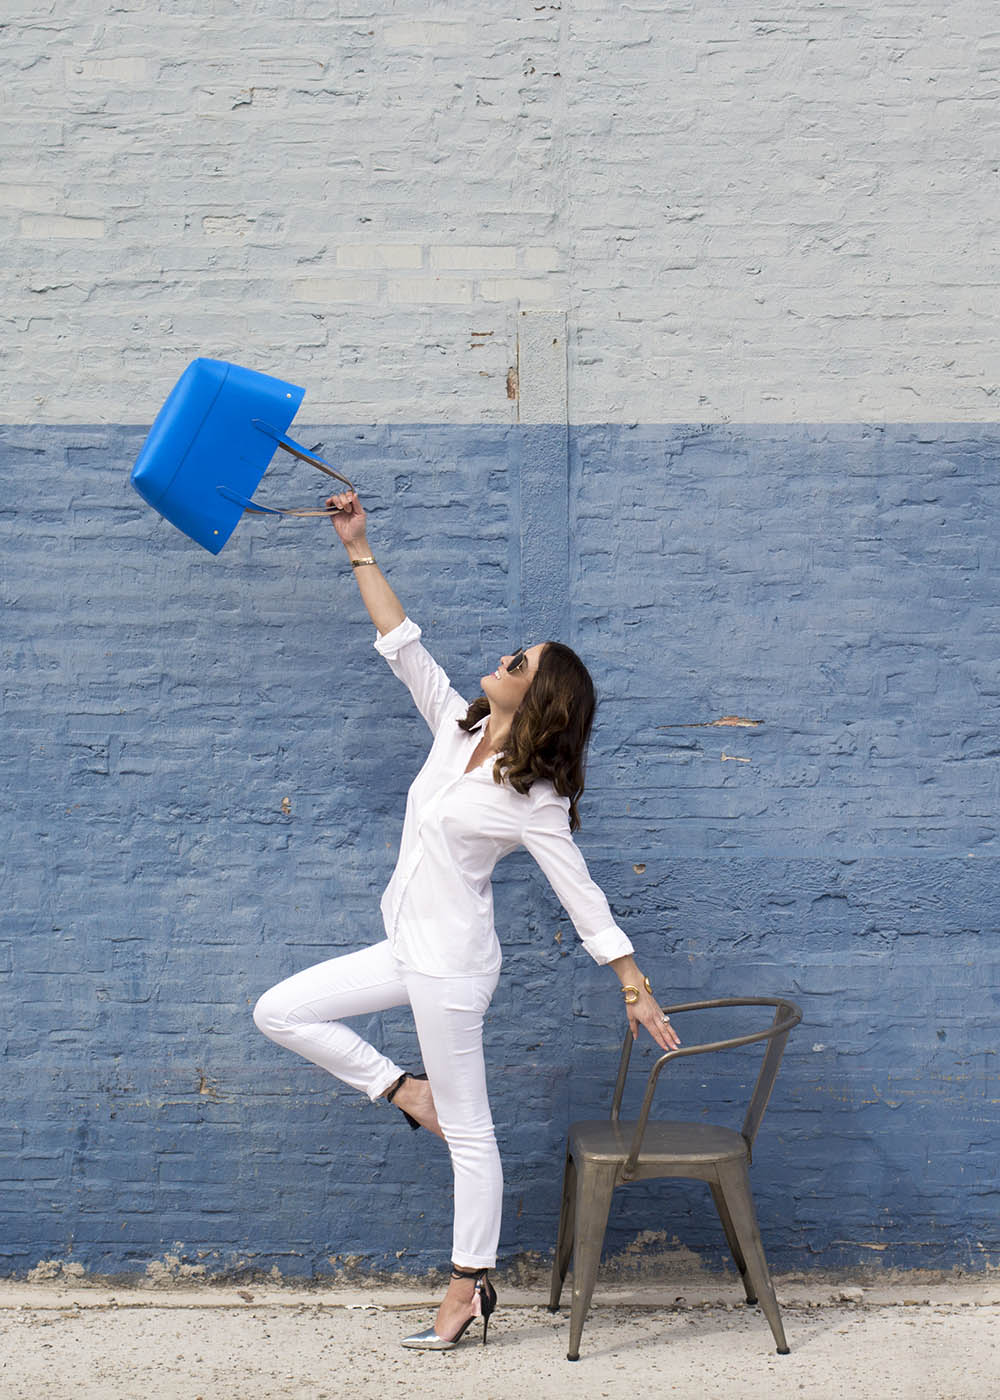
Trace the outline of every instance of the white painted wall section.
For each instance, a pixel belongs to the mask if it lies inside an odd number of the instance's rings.
[[[390,0],[245,6],[189,0],[37,7],[13,0],[0,53],[0,364],[5,422],[147,422],[188,359],[204,353],[275,370],[309,386],[304,414],[315,422],[515,422],[519,406],[506,397],[520,310],[565,311],[572,422],[980,420],[993,418],[1000,393],[996,281],[998,180],[995,123],[1000,41],[995,11],[980,0],[882,0],[879,5],[788,0],[761,9],[745,0],[571,0],[546,5],[406,6]]]

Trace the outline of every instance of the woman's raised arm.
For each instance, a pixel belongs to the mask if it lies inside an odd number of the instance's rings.
[[[402,623],[406,615],[399,600],[374,560],[367,538],[367,523],[366,514],[355,492],[330,496],[326,501],[327,509],[337,509],[339,513],[332,517],[332,523],[352,562],[361,597],[378,632],[384,636]]]

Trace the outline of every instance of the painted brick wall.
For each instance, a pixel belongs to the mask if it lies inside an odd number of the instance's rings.
[[[316,422],[510,422],[505,377],[516,356],[516,307],[557,307],[569,313],[573,421],[973,421],[992,416],[998,387],[994,214],[998,189],[991,115],[1000,58],[994,14],[978,0],[885,0],[872,4],[785,0],[762,11],[745,0],[568,0],[562,4],[408,7],[382,0],[234,4],[188,0],[31,6],[12,0],[4,33],[0,143],[4,421],[148,423],[182,363],[209,348],[221,358],[257,357],[308,386]]]
[[[128,489],[127,475],[154,411],[189,357],[204,352],[279,371],[309,387],[298,436],[348,465],[368,501],[390,575],[461,686],[516,640],[563,635],[592,663],[602,695],[581,844],[663,996],[786,991],[805,1008],[760,1139],[754,1187],[773,1265],[982,1267],[996,1263],[997,636],[993,227],[996,176],[988,139],[998,47],[984,6],[781,4],[764,18],[742,5],[568,3],[560,7],[403,9],[390,3],[102,6],[11,13],[1,60],[2,373],[3,865],[0,958],[6,1113],[0,1127],[0,1271],[170,1273],[275,1268],[286,1275],[436,1266],[448,1249],[448,1172],[438,1146],[262,1040],[248,1018],[254,998],[280,975],[378,934],[376,897],[391,870],[405,785],[418,764],[422,725],[376,653],[339,555],[316,522],[244,523],[218,560],[171,531]],[[564,1125],[603,1103],[620,1025],[614,983],[575,947],[571,928],[526,856],[498,872],[497,905],[507,964],[487,1030],[507,1188],[503,1257],[545,1258],[553,1241]],[[714,1267],[724,1252],[699,1190],[640,1188],[614,1207],[608,1249],[627,1262],[690,1250]],[[732,1118],[749,1066],[678,1076],[672,1100]],[[276,461],[261,491],[273,501],[309,499],[312,472]],[[405,1017],[381,1016],[371,1028],[404,1060],[416,1052]],[[753,728],[711,727],[732,714],[761,721]]]
[[[978,429],[807,429],[574,429],[569,460],[573,550],[564,572],[568,636],[592,664],[603,691],[582,846],[664,996],[790,992],[805,1008],[757,1153],[761,1211],[774,1263],[970,1265],[993,1259],[996,781],[995,435]],[[20,1272],[53,1258],[105,1272],[160,1267],[166,1255],[212,1270],[245,1266],[311,1274],[345,1263],[423,1268],[447,1248],[446,1172],[439,1149],[257,1037],[248,1018],[255,995],[282,974],[378,935],[376,896],[391,869],[403,795],[424,739],[404,693],[375,655],[345,566],[316,522],[246,523],[216,560],[155,519],[125,483],[141,429],[5,429],[3,479],[18,482],[17,505],[3,514],[6,591],[4,791],[11,805],[0,951],[7,1006],[4,1266]],[[322,428],[304,436],[353,461],[370,498],[380,553],[441,658],[464,685],[514,637],[543,635],[549,595],[522,582],[515,542],[544,457],[526,455],[523,428]],[[507,1165],[506,1255],[543,1255],[551,1243],[560,1139],[569,1116],[595,1112],[605,1092],[620,1018],[610,975],[591,966],[530,860],[513,857],[497,880],[507,970],[488,1026],[496,1108]],[[612,1219],[613,1250],[652,1227],[654,1252],[675,1239],[715,1263],[720,1245],[693,1192],[657,1204],[640,1191]],[[727,1119],[748,1069],[679,1076],[679,1102],[707,1101]],[[405,1017],[384,1016],[373,1028],[404,1059],[416,1053]],[[274,465],[274,490],[288,495],[304,469]],[[704,727],[727,713],[760,720],[755,730]]]

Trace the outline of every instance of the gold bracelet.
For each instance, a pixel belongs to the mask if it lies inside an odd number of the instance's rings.
[[[366,565],[376,565],[375,557],[370,556],[351,560],[353,569]]]
[[[623,991],[625,1004],[630,1005],[634,1004],[639,1001],[640,993],[640,989],[632,985],[623,985],[622,990]],[[652,988],[648,976],[643,976],[643,984],[647,992],[652,996]]]

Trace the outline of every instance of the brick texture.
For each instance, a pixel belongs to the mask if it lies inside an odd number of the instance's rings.
[[[995,1215],[998,733],[996,479],[995,174],[990,121],[999,54],[990,9],[971,0],[836,6],[793,0],[759,13],[719,1],[409,8],[388,0],[231,6],[175,0],[114,11],[85,0],[42,16],[18,3],[5,18],[0,118],[2,651],[0,988],[6,1109],[0,1128],[0,1273],[305,1276],[436,1267],[448,1254],[448,1172],[440,1146],[261,1039],[249,1019],[257,993],[296,968],[379,936],[377,897],[392,867],[405,789],[421,759],[422,724],[371,646],[371,632],[324,523],[246,521],[216,560],[161,523],[126,483],[151,418],[189,358],[205,353],[282,374],[309,389],[296,436],[345,466],[364,494],[389,575],[462,688],[513,643],[561,635],[592,665],[602,694],[580,842],[662,998],[784,992],[804,1006],[755,1155],[755,1191],[773,1266],[984,1268],[1000,1262]],[[613,980],[585,957],[542,877],[522,854],[500,866],[496,897],[506,968],[486,1030],[507,1186],[502,1258],[544,1262],[554,1240],[564,1126],[605,1104],[622,1024]],[[700,1189],[637,1187],[622,1195],[609,1226],[609,1264],[725,1259]],[[738,1060],[671,1079],[670,1109],[737,1121],[751,1064]],[[259,494],[281,504],[320,494],[308,468],[276,461]],[[418,1053],[406,1016],[384,1015],[369,1028],[406,1064]]]
[[[349,466],[371,505],[375,547],[436,652],[464,688],[512,641],[559,633],[580,649],[602,691],[580,842],[663,999],[786,992],[804,1006],[756,1152],[755,1187],[773,1265],[978,1267],[996,1257],[993,1187],[997,801],[996,433],[981,428],[473,427],[348,427],[300,428],[298,436]],[[3,430],[3,790],[9,809],[0,935],[7,1110],[0,1137],[2,1269],[216,1274],[276,1269],[290,1276],[435,1267],[448,1251],[448,1172],[438,1145],[262,1039],[249,1021],[256,994],[290,971],[378,936],[377,896],[392,867],[404,793],[426,739],[402,689],[377,657],[349,575],[324,523],[245,521],[216,560],[159,520],[126,485],[143,429],[35,427]],[[566,1122],[602,1111],[622,1026],[614,979],[587,959],[540,874],[523,854],[499,867],[496,899],[506,967],[486,1031],[507,1184],[503,1258],[544,1259],[554,1240],[559,1155]],[[697,1189],[630,1190],[613,1215],[608,1248],[624,1262],[689,1250],[718,1267],[724,1248]],[[665,1094],[673,1112],[707,1110],[735,1122],[751,1062],[680,1072]],[[311,472],[276,461],[259,491],[263,501],[308,497]],[[382,1016],[369,1029],[407,1063],[418,1054],[406,1016]],[[562,493],[570,514],[539,536],[539,518]],[[755,728],[712,727],[733,714],[760,722]]]
[[[516,422],[506,374],[517,358],[516,307],[542,305],[568,315],[573,422],[977,421],[993,412],[999,385],[994,264],[996,173],[990,122],[998,65],[994,15],[980,0],[885,0],[876,7],[788,0],[764,14],[719,0],[638,6],[621,0],[579,0],[517,9],[493,0],[459,12],[364,0],[360,4],[228,7],[173,0],[115,11],[87,0],[40,19],[22,6],[7,19],[0,72],[7,104],[0,116],[4,422],[92,422],[147,423],[183,365],[197,353],[270,364],[308,387],[316,422]],[[490,334],[496,353],[488,362],[475,347]]]

